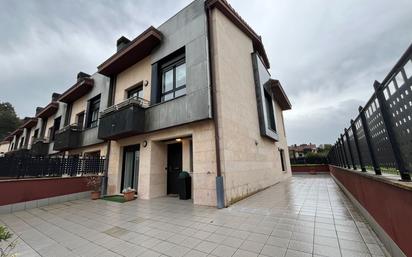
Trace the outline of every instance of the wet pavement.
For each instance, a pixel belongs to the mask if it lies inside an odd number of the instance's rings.
[[[167,256],[216,256],[220,257],[239,256],[249,257],[258,256],[266,257],[324,256],[328,257],[341,256],[388,256],[384,248],[365,220],[339,188],[330,175],[301,175],[295,176],[233,205],[228,208],[220,210],[212,207],[196,206],[189,201],[183,201],[170,197],[166,197],[150,200],[137,200],[125,203],[118,203],[101,200],[94,201],[85,199],[17,212],[0,216],[0,223],[8,227],[17,237],[18,244],[14,251],[20,256]]]

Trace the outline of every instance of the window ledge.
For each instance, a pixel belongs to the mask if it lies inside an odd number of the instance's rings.
[[[169,100],[157,103],[149,106],[148,108],[150,108],[161,105],[166,103],[171,102],[173,101],[184,97],[187,96],[186,93],[185,95],[179,96]]]

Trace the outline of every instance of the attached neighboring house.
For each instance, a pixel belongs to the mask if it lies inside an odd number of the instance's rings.
[[[117,42],[117,51],[99,66],[97,73],[91,76],[80,72],[76,83],[64,93],[54,97],[51,103],[36,113],[37,123],[30,131],[31,151],[40,154],[81,155],[99,155],[108,158],[107,194],[120,194],[124,188],[136,188],[139,198],[148,199],[178,193],[178,179],[180,172],[187,171],[192,177],[192,198],[195,205],[226,206],[291,176],[290,162],[283,117],[283,111],[291,109],[291,105],[279,81],[271,78],[269,71],[270,65],[260,36],[256,34],[225,0],[196,0],[157,28],[150,27],[131,41],[123,36]]]
[[[56,155],[60,154],[59,151],[54,151],[54,145],[56,132],[63,127],[64,115],[66,111],[66,104],[58,101],[60,94],[54,93],[52,96],[52,101],[48,105],[43,108],[37,108],[36,112],[37,124],[35,128],[31,132],[30,137],[32,142],[30,150],[35,155],[43,155],[52,154]]]
[[[101,110],[107,108],[107,99],[109,92],[109,78],[97,73],[90,75],[80,72],[77,77],[77,82],[59,97],[58,101],[66,104],[66,111],[61,129],[56,132],[54,146],[55,151],[63,152],[66,155],[89,156],[107,156],[107,143],[97,137],[99,121],[99,114]]]
[[[23,119],[23,124],[19,127],[13,132],[6,137],[4,141],[9,141],[9,146],[6,152],[4,153],[23,154],[24,154],[28,152],[30,148],[30,138],[29,136],[33,127],[37,124],[37,119],[31,117],[27,117]]]

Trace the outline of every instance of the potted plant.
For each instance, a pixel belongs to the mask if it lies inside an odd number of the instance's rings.
[[[90,176],[88,177],[87,178],[87,184],[88,188],[92,191],[91,194],[91,198],[92,200],[96,200],[100,198],[100,193],[101,195],[100,188],[100,177],[96,176]]]
[[[126,188],[128,189],[123,189],[123,191],[122,191],[125,201],[129,201],[134,200],[134,198],[136,190],[131,188],[131,187]]]

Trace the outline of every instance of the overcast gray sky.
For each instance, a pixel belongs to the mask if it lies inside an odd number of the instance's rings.
[[[336,137],[356,114],[358,106],[366,102],[372,92],[372,84],[374,79],[381,81],[412,41],[412,0],[228,0],[232,5],[263,39],[271,64],[272,77],[280,80],[292,103],[293,109],[285,114],[288,143],[329,143],[335,141]],[[35,106],[43,106],[48,103],[53,92],[62,92],[74,83],[78,71],[94,73],[97,66],[115,51],[115,42],[122,34],[132,39],[150,25],[157,26],[188,4],[191,0],[135,0],[131,1],[119,0],[59,0],[0,0],[0,90],[0,101],[9,101],[14,105],[19,116],[34,116]]]

